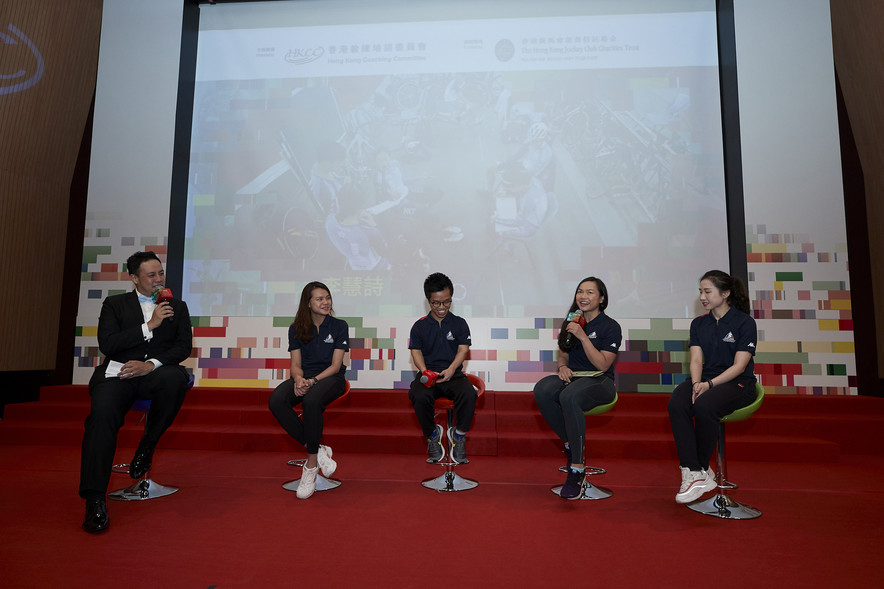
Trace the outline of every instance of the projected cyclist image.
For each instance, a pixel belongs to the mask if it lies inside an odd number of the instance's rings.
[[[443,264],[462,279],[464,304],[494,315],[566,297],[571,287],[562,276],[597,264],[624,269],[610,273],[609,285],[623,294],[619,316],[686,316],[687,287],[671,278],[727,261],[727,249],[717,65],[714,58],[714,35],[700,34],[689,43],[675,45],[671,33],[661,38],[648,15],[625,15],[604,20],[622,36],[645,38],[642,49],[608,55],[597,48],[624,46],[616,37],[574,36],[574,19],[502,19],[495,28],[481,22],[438,21],[365,25],[357,33],[346,27],[267,28],[230,37],[215,29],[202,36],[200,52],[220,52],[214,60],[200,61],[194,111],[192,169],[185,254],[186,289],[225,291],[227,304],[194,311],[202,314],[283,315],[291,296],[289,281],[320,273],[329,284],[370,282],[374,296],[348,300],[361,315],[379,316],[384,308],[420,310],[395,284],[420,279],[431,265]],[[254,42],[291,44],[281,32],[289,31],[306,45],[326,43],[324,56],[296,68],[256,62],[232,40],[256,34]],[[475,29],[476,37],[506,35],[515,41],[516,56],[502,63],[487,42],[478,61],[450,52],[436,53],[435,37],[443,30],[462,37]],[[197,283],[197,272],[210,259],[230,266],[224,284]],[[528,273],[536,277],[517,290],[506,287]],[[218,230],[234,237],[241,245],[219,242]],[[694,26],[692,18],[676,14],[682,28]]]

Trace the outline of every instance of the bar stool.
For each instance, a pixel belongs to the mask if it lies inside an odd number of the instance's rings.
[[[607,470],[597,467],[585,466],[585,476],[581,494],[578,499],[583,500],[592,500],[605,499],[611,497],[613,493],[611,490],[604,487],[594,486],[589,479],[590,476],[605,474]],[[605,413],[613,408],[618,400],[618,396],[615,392],[615,397],[610,403],[594,407],[589,410],[584,412],[585,416],[597,415]],[[560,495],[562,484],[551,489],[554,494]],[[568,467],[560,467],[558,471],[567,472]]]
[[[746,420],[761,406],[764,396],[764,390],[762,385],[756,381],[756,399],[749,405],[723,417],[719,424],[719,439],[717,449],[717,466],[716,479],[718,483],[716,495],[708,499],[694,501],[686,506],[692,510],[707,515],[727,519],[752,519],[761,516],[762,512],[754,507],[736,502],[728,494],[729,490],[737,489],[738,485],[727,480],[727,469],[725,447],[725,422],[734,422]]]
[[[462,477],[454,471],[459,463],[451,459],[451,449],[450,445],[446,452],[447,460],[437,462],[427,458],[428,463],[437,464],[445,467],[445,471],[439,476],[427,479],[421,483],[424,487],[441,492],[453,492],[472,489],[478,486],[478,482],[473,480]],[[452,400],[445,398],[438,398],[434,404],[437,411],[445,410],[447,414],[447,422],[449,428],[454,426],[454,404]],[[464,374],[476,390],[478,399],[485,393],[485,382],[479,377],[472,374]],[[443,434],[440,442],[444,443],[447,436]],[[463,464],[469,463],[467,459]]]
[[[315,491],[326,491],[336,488],[341,485],[341,481],[331,479],[324,476],[318,470],[316,478],[316,484]],[[282,487],[286,490],[296,492],[300,483],[300,478],[283,483]],[[288,465],[299,467],[303,467],[306,463],[308,459],[305,458],[301,459],[292,459],[287,462]],[[329,406],[339,401],[347,396],[350,391],[350,385],[349,381],[345,380],[345,390],[343,394],[332,402]],[[302,418],[303,414],[301,410],[298,416]]]
[[[151,480],[149,471],[128,487],[110,492],[107,498],[120,501],[140,501],[159,498],[172,494],[180,490],[176,487],[166,486]],[[142,413],[138,423],[145,422],[145,431],[148,425],[146,420],[152,401],[145,399],[139,399],[133,403],[131,410]],[[113,465],[112,472],[128,474],[130,465],[126,463]],[[195,380],[194,375],[190,374],[186,390],[190,390],[193,386]]]

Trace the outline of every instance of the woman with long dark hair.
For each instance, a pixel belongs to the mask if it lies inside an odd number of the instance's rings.
[[[680,463],[681,485],[676,497],[676,503],[689,503],[717,487],[714,470],[708,465],[717,444],[720,418],[752,403],[756,396],[753,358],[757,342],[757,330],[755,321],[750,315],[749,301],[745,286],[740,278],[718,270],[711,270],[702,276],[699,283],[699,301],[708,313],[694,319],[690,327],[690,378],[678,385],[672,394],[668,406],[671,425]]]
[[[297,313],[288,333],[291,359],[290,378],[276,387],[269,400],[269,408],[280,424],[290,436],[306,447],[308,455],[297,490],[297,497],[304,500],[315,492],[316,475],[319,469],[326,478],[335,472],[337,464],[332,458],[332,448],[320,444],[323,426],[323,412],[330,403],[345,393],[345,367],[343,363],[344,354],[348,351],[348,326],[346,322],[333,316],[332,298],[328,287],[320,282],[310,282],[303,288]],[[292,408],[298,404],[302,404],[303,418],[299,418]]]
[[[608,291],[603,281],[595,277],[587,277],[578,284],[568,315],[560,331],[558,345],[557,374],[544,377],[534,387],[535,400],[545,420],[564,443],[568,464],[567,479],[559,494],[563,499],[575,499],[580,497],[585,477],[584,452],[586,427],[584,413],[594,407],[612,402],[616,393],[614,383],[614,367],[622,337],[620,325],[604,313],[608,303]]]

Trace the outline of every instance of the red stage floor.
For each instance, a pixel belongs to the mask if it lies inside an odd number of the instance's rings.
[[[551,494],[548,487],[563,482],[556,458],[476,457],[458,470],[481,483],[476,490],[442,495],[424,488],[418,482],[440,471],[417,456],[335,452],[342,486],[300,502],[280,484],[299,475],[286,453],[159,450],[151,473],[157,481],[181,487],[177,494],[149,502],[110,504],[111,528],[100,537],[80,531],[83,503],[76,495],[80,450],[70,446],[0,445],[0,585],[7,587],[291,587],[421,587],[447,585],[466,587],[682,587],[699,583],[712,587],[871,587],[884,585],[884,563],[879,555],[884,536],[884,458],[844,455],[834,464],[730,461],[730,478],[741,485],[734,496],[762,510],[760,519],[730,522],[700,515],[672,501],[680,477],[674,461],[609,459],[596,462],[609,470],[598,482],[614,491],[612,499],[569,503]],[[116,474],[111,486],[124,486],[129,478]],[[127,462],[132,449],[120,449],[118,457]]]

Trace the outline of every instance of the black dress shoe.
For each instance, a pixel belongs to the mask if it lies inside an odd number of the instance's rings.
[[[154,447],[145,447],[139,446],[139,447],[130,463],[129,474],[132,479],[140,479],[150,470],[152,462],[152,458],[154,451]]]
[[[109,515],[108,517],[106,502],[104,498],[87,499],[85,517],[82,527],[88,533],[96,534],[103,532],[108,529],[109,525]]]

